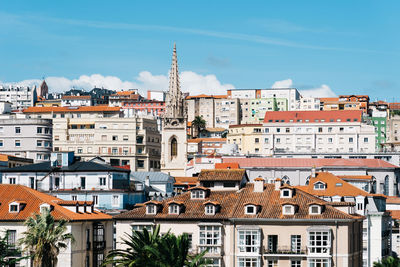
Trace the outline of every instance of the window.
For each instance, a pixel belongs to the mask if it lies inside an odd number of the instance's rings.
[[[291,189],[282,189],[281,193],[281,197],[284,198],[290,198],[292,194]]]
[[[107,135],[101,135],[101,141],[106,141],[107,139]]]
[[[21,132],[21,128],[19,127],[15,127],[15,132],[16,134],[20,134]]]
[[[18,209],[19,205],[17,204],[10,204],[9,207],[9,212],[18,212]]]
[[[177,157],[177,142],[176,138],[172,138],[171,143],[171,149],[170,153],[172,154],[170,154],[172,158]]]
[[[114,135],[113,137],[112,135],[112,140],[114,141],[118,141],[118,136]]]
[[[146,213],[149,214],[156,214],[156,205],[152,204],[148,204],[146,208]]]
[[[179,205],[175,204],[171,204],[169,207],[169,214],[179,214]]]
[[[328,127],[328,132],[332,132],[332,127]]]
[[[319,127],[318,130],[319,133],[322,133],[323,132],[323,128],[321,127]]]
[[[99,185],[101,186],[105,186],[106,184],[106,177],[99,177]]]
[[[246,205],[245,208],[245,214],[253,215],[256,214],[257,209],[255,205]]]
[[[320,258],[309,258],[308,261],[308,266],[317,267],[329,267],[330,265],[330,259]]]
[[[268,235],[268,248],[267,246],[268,252],[277,252],[278,236],[279,235]]]
[[[119,199],[119,195],[113,195],[112,198],[112,206],[119,206],[120,204]]]
[[[291,132],[290,131],[290,128],[286,128],[285,131],[287,133]]]
[[[259,143],[259,138],[255,138],[255,143]]]
[[[276,141],[276,143],[280,143],[280,138],[277,138]]]
[[[349,139],[349,143],[353,143],[353,138],[351,136]]]
[[[207,205],[205,205],[205,214],[208,215],[215,215],[215,205],[209,204]]]
[[[328,138],[328,143],[333,143],[333,138]]]
[[[309,209],[309,213],[313,215],[321,214],[321,206],[317,205],[311,205]]]
[[[96,207],[98,204],[98,195],[93,195],[92,198],[93,203]]]
[[[267,267],[278,267],[278,260],[275,259],[271,259],[267,261]]]
[[[266,137],[264,141],[266,144],[269,143],[269,139],[267,138]]]
[[[258,267],[260,266],[260,262],[258,258],[256,257],[239,257],[238,259],[238,263],[239,267]]]
[[[282,211],[283,215],[293,215],[294,213],[294,206],[292,205],[283,205],[283,209]]]
[[[326,230],[318,230],[314,231],[310,231],[308,234],[309,239],[308,242],[308,250],[309,254],[329,254],[330,252],[330,248],[331,244],[330,239],[330,231]],[[319,265],[314,265],[314,266],[318,266]]]
[[[72,195],[71,198],[73,201],[77,201],[77,195]]]
[[[314,190],[324,190],[325,188],[325,184],[321,182],[317,182],[315,183],[314,184]]]
[[[0,140],[0,147],[3,147],[3,140]]]
[[[15,177],[11,177],[10,179],[9,177],[9,184],[16,184],[16,178]]]
[[[301,260],[291,260],[291,265],[289,266],[294,267],[301,267]],[[316,264],[315,266],[317,266]]]
[[[42,127],[37,127],[37,133],[40,134],[42,133]]]
[[[212,225],[208,225],[206,226],[200,226],[199,241],[200,251],[204,251],[204,250],[208,249],[208,253],[213,254],[217,254],[221,253],[221,226]]]
[[[300,253],[301,251],[301,235],[291,235],[291,251],[295,253]]]
[[[205,197],[205,192],[202,190],[192,190],[191,194],[191,198],[194,199],[204,199]]]
[[[15,140],[15,147],[20,147],[21,145],[21,141],[19,140]]]
[[[77,152],[78,154],[82,154],[83,152],[83,148],[82,147],[78,147]]]
[[[144,168],[144,160],[137,160],[137,167],[140,168]]]
[[[6,231],[7,239],[7,244],[12,248],[14,248],[16,244],[16,230],[8,230]]]
[[[238,239],[238,244],[239,252],[248,252],[259,253],[260,247],[260,241],[261,237],[260,230],[238,230],[239,240]]]
[[[129,140],[129,136],[127,135],[123,135],[123,141],[128,141]]]
[[[357,210],[363,210],[363,203],[358,203],[357,206]]]
[[[278,132],[280,132],[280,128],[276,128],[276,132],[280,133]]]
[[[85,189],[86,187],[86,178],[84,177],[80,177],[80,185],[81,189]]]
[[[368,138],[364,138],[364,143],[367,143],[368,142]]]

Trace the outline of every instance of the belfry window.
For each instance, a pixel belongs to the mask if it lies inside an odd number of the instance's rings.
[[[171,143],[171,156],[172,158],[177,156],[177,142],[176,138],[172,138]]]

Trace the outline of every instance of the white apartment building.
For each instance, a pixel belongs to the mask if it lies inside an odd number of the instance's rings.
[[[0,114],[0,153],[12,155],[19,157],[29,158],[37,162],[47,161],[50,160],[50,154],[52,150],[52,121],[49,119],[30,118],[23,114]]]
[[[309,97],[300,97],[300,98],[297,102],[296,110],[320,110],[320,100],[319,98]]]
[[[0,101],[3,102],[10,102],[12,105],[12,109],[21,109],[33,106],[37,99],[36,87],[32,88],[23,86],[19,87],[15,87],[11,86],[7,87],[0,86]]]
[[[93,103],[91,95],[63,95],[61,99],[61,106],[65,107],[66,106],[92,106]]]
[[[122,117],[121,107],[95,106],[88,107],[32,107],[23,111],[31,117],[49,117],[53,118],[53,143],[54,151],[74,151],[76,156],[80,156],[84,160],[89,160],[95,157],[100,156],[113,166],[126,165],[130,165],[131,171],[147,171],[160,169],[161,142],[161,136],[157,129],[157,121],[153,119],[142,118],[136,116],[128,118]]]
[[[229,98],[216,98],[218,99],[214,99],[215,121],[214,126],[215,128],[220,127],[227,129],[229,128],[229,125],[235,124],[239,124],[240,122],[240,101],[239,99]]]
[[[238,144],[240,154],[247,154],[270,155],[276,152],[283,153],[345,153],[360,152],[371,153],[375,152],[375,128],[362,122],[361,111],[281,111],[277,112],[266,112],[263,125],[235,125],[231,126],[228,134],[228,144]]]
[[[190,251],[198,253],[207,249],[206,257],[210,259],[213,267],[230,266],[247,267],[274,266],[310,266],[339,267],[362,266],[362,217],[354,214],[347,214],[335,208],[327,202],[295,188],[283,185],[279,180],[272,184],[266,184],[263,178],[257,180],[252,184],[247,183],[247,178],[243,170],[207,170],[201,172],[199,176],[200,186],[190,188],[188,192],[162,201],[149,201],[127,212],[114,217],[116,225],[117,248],[124,249],[124,245],[119,242],[125,233],[130,233],[134,230],[148,229],[159,223],[161,232],[170,231],[177,235],[187,233],[191,240]]]

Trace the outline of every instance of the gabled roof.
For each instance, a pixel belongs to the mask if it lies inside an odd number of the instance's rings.
[[[208,181],[238,181],[238,182],[242,181],[245,176],[247,180],[247,177],[244,169],[217,169],[211,170],[203,169],[200,173],[198,177],[199,182]]]
[[[64,172],[86,172],[84,171],[93,172],[123,172],[128,173],[131,171],[126,169],[120,168],[116,168],[105,164],[101,164],[89,161],[77,161],[72,164],[68,166],[60,167],[52,167],[50,161],[45,162],[20,166],[6,169],[2,171],[3,173],[16,172],[49,172],[53,170]]]
[[[345,123],[349,120],[352,122],[356,121],[361,123],[362,114],[362,110],[342,110],[336,111],[266,111],[264,119],[264,123],[308,123],[321,122],[323,119],[325,123],[341,121],[340,122]]]
[[[40,205],[44,204],[48,204],[54,207],[50,214],[57,220],[62,219],[70,221],[102,220],[111,220],[113,217],[95,210],[93,213],[88,208],[86,213],[81,212],[77,213],[66,208],[62,205],[68,206],[71,205],[73,201],[65,201],[55,197],[32,189],[21,185],[0,184],[0,221],[23,221],[35,214],[40,213]],[[8,204],[16,201],[24,202],[26,203],[19,212],[10,213]],[[83,203],[75,201],[75,205],[79,205]]]
[[[341,179],[329,172],[317,172],[315,177],[310,179],[308,185],[302,186],[297,186],[297,188],[316,196],[328,196],[332,197],[333,196],[351,197],[362,196],[374,196],[374,194],[371,194]],[[314,184],[320,182],[326,184],[325,189],[320,189],[314,190]]]
[[[238,163],[241,168],[263,168],[261,167],[268,168],[282,167],[295,168],[308,168],[315,167],[319,168],[328,167],[348,167],[352,168],[356,167],[361,168],[400,168],[400,167],[379,159],[346,159],[324,158],[256,158],[234,157],[223,157],[223,163]]]
[[[282,204],[289,201],[285,198],[280,198],[280,191],[275,189],[274,184],[265,184],[265,189],[262,193],[254,192],[253,184],[248,184],[239,191],[211,191],[203,202],[196,199],[191,199],[191,193],[187,192],[172,198],[175,201],[183,202],[185,206],[185,211],[176,215],[172,215],[168,213],[168,204],[171,199],[161,201],[160,212],[154,215],[146,214],[145,207],[137,207],[130,211],[114,216],[115,220],[141,220],[145,219],[150,220],[200,220],[208,220],[241,219],[246,218],[254,220],[253,223],[258,219],[300,219],[320,221],[327,219],[331,220],[334,219],[340,220],[357,219],[363,218],[361,216],[351,215],[338,210],[332,207],[328,202],[324,202],[318,198],[298,189],[290,201],[299,207],[297,211],[294,215],[282,215]],[[204,204],[210,201],[217,202],[221,206],[220,210],[214,215],[205,215],[204,210]],[[325,208],[321,215],[309,215],[308,205],[315,202],[321,203],[325,203]],[[245,206],[249,203],[256,203],[260,207],[259,212],[255,215],[251,215],[245,214]]]

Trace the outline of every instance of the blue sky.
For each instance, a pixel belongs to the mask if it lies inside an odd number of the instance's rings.
[[[201,1],[0,1],[0,79],[3,83],[18,82],[36,82],[44,76],[50,79],[51,90],[58,91],[70,86],[82,87],[95,85],[119,88],[139,87],[143,89],[163,89],[166,85],[173,43],[177,43],[179,63],[183,81],[182,88],[193,93],[222,93],[227,88],[269,88],[277,81],[288,80],[280,84],[296,87],[301,90],[316,89],[323,94],[369,94],[372,99],[378,98],[389,101],[400,101],[399,67],[400,55],[400,26],[400,1]]]

